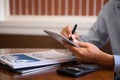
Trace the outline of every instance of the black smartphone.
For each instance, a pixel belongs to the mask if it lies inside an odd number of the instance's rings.
[[[95,71],[101,68],[99,67],[101,66],[96,65],[84,64],[80,64],[82,65],[71,66],[73,67],[62,68],[58,69],[57,72],[59,74],[65,75],[73,77],[76,77],[84,75]]]

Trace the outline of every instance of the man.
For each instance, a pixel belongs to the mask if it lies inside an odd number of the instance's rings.
[[[72,35],[72,28],[70,26],[66,26],[66,27],[62,29],[61,34],[68,38],[72,36],[73,40],[73,42],[80,46],[80,48],[75,47],[70,45],[66,43],[64,45],[72,51],[80,60],[80,61],[85,62],[99,64],[104,66],[113,67],[115,72],[116,72],[117,76],[119,76],[120,78],[120,35],[119,37],[120,31],[120,0],[110,0],[104,7],[101,11],[98,16],[98,18],[96,22],[91,28],[89,31],[89,34],[85,36],[79,37],[77,33],[76,33]],[[112,49],[113,55],[109,54],[108,54],[104,52],[99,49],[100,48],[108,42],[109,41],[110,41]]]

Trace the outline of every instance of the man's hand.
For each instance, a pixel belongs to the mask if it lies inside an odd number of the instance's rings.
[[[71,46],[68,44],[67,43],[65,44],[68,49],[69,47],[69,51],[70,49],[77,57],[81,62],[85,62],[99,64],[104,66],[113,67],[114,65],[114,59],[113,55],[108,54],[104,52],[99,49],[94,45],[90,43],[84,42],[80,42],[77,44],[81,47],[79,48],[72,46]]]
[[[67,26],[63,28],[61,32],[62,35],[69,39],[71,36],[73,39],[77,39],[78,40],[80,38],[78,33],[74,32],[76,33],[72,34],[72,27],[68,26]]]

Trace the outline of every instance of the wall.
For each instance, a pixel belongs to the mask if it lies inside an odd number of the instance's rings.
[[[80,16],[94,16],[98,15],[99,12],[106,2],[108,2],[108,0],[10,0],[10,15],[55,15],[59,16],[57,15],[61,16],[60,15],[62,16],[67,15],[78,16],[82,15]]]
[[[5,5],[0,5],[0,10],[2,13],[1,15],[0,13],[1,18],[0,25],[0,34],[12,34],[31,35],[44,35],[43,30],[44,29],[54,30],[56,32],[60,31],[64,26],[69,25],[74,26],[74,24],[78,24],[79,26],[78,30],[79,30],[80,35],[84,35],[88,33],[88,29],[93,25],[96,20],[96,16],[97,16],[100,10],[108,0],[1,0],[2,2],[0,3]]]
[[[48,36],[37,36],[33,35],[35,36],[29,35],[10,35],[0,34],[0,48],[66,48],[64,46],[59,43],[59,42]]]
[[[48,36],[39,36],[25,35],[0,35],[0,48],[43,48],[54,49],[52,48],[57,49],[65,49],[65,47],[59,43],[59,42]],[[108,42],[101,50],[111,54],[112,53],[111,48],[110,42]]]
[[[5,17],[1,23],[0,21],[0,48],[65,48],[65,47],[55,40],[43,34],[43,29],[49,29],[58,32],[64,25],[71,24],[73,27],[75,23],[78,23],[81,27],[77,30],[81,30],[80,33],[81,34],[86,34],[89,28],[88,26],[92,25],[95,20],[93,17],[98,15],[99,11],[102,7],[108,0],[8,0],[10,1],[9,7],[10,5],[10,11],[9,16],[2,16],[0,17]],[[5,6],[4,8],[0,7],[2,11],[1,11],[2,13],[7,12],[2,10],[6,10]],[[111,50],[104,48],[103,49],[103,50],[107,50],[111,51]],[[37,5],[34,7],[29,7],[32,5]],[[110,48],[110,46],[108,43],[107,48]],[[4,0],[0,0],[3,2],[4,2]],[[41,3],[36,3],[39,1]],[[38,7],[38,4],[42,4],[40,5]],[[31,2],[33,1],[33,3]],[[76,4],[76,8],[75,6]],[[1,14],[3,15],[5,14]],[[87,19],[86,17],[87,15]],[[49,4],[50,3],[52,4]]]

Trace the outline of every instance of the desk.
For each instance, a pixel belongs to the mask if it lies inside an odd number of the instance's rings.
[[[106,69],[102,70],[99,70],[89,74],[79,77],[74,78],[66,76],[60,75],[56,73],[56,69],[58,69],[58,68],[66,66],[66,64],[64,65],[57,66],[57,67],[50,70],[45,71],[43,72],[39,72],[31,74],[26,75],[22,75],[11,72],[8,71],[0,68],[0,80],[114,80],[114,74],[113,70]],[[0,49],[0,54],[12,53],[17,52],[28,52],[39,51],[46,50],[44,49]]]

